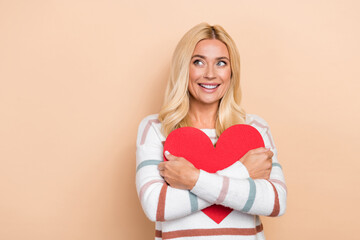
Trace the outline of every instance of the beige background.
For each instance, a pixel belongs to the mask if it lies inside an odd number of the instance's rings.
[[[303,1],[271,0],[187,1],[99,1],[26,1],[0,0],[0,215],[0,239],[9,240],[32,239],[108,240],[123,239],[136,240],[153,239],[154,226],[143,213],[135,191],[135,143],[138,124],[145,115],[158,112],[161,105],[172,53],[181,36],[194,25],[203,21],[222,25],[236,41],[241,54],[241,80],[245,110],[262,116],[269,123],[279,152],[279,160],[283,167],[289,191],[287,213],[279,218],[263,218],[267,240],[340,239],[357,239],[360,195],[359,161],[360,105],[359,61],[360,53],[359,13],[360,5],[356,0]]]

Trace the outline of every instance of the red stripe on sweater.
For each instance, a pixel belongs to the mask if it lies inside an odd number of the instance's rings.
[[[274,192],[275,196],[274,203],[274,207],[272,212],[269,216],[273,217],[278,216],[280,210],[280,206],[279,202],[278,193],[274,185],[271,181],[268,180],[268,182],[272,185]]]
[[[157,230],[156,228],[155,233],[155,237],[160,238],[162,238],[162,231],[161,230]]]
[[[146,138],[149,130],[152,123],[159,123],[161,122],[157,119],[151,119],[151,121],[150,119],[145,127],[143,134],[141,138],[140,145],[144,144]]]
[[[167,188],[168,186],[166,182],[165,182],[162,187],[160,194],[158,203],[157,210],[156,220],[159,221],[165,221],[165,217],[164,219],[165,213],[165,204]]]
[[[162,232],[162,234],[163,240],[168,239],[170,239],[182,237],[190,237],[209,236],[230,235],[241,235],[245,236],[254,235],[262,231],[263,230],[263,226],[262,224],[253,228],[227,228],[205,229],[195,229],[181,230],[166,232]]]
[[[258,121],[254,119],[255,120],[253,120],[248,124],[251,125],[249,124],[254,123],[256,125],[266,129],[266,133],[270,142],[272,148],[275,148],[275,146],[273,142],[271,137],[270,136],[269,132],[270,130],[268,126],[264,125]]]
[[[274,183],[276,183],[282,186],[285,190],[287,193],[287,188],[285,183],[277,179],[270,179],[268,180]]]
[[[263,226],[261,222],[261,225],[257,226],[256,225],[256,230],[258,234],[260,232],[263,231]]]
[[[159,179],[157,180],[152,180],[143,185],[140,190],[139,195],[140,201],[142,201],[143,197],[143,196],[145,192],[152,184],[157,183],[163,183],[164,181]]]
[[[229,187],[229,178],[225,176],[223,178],[223,183],[221,191],[218,198],[215,202],[216,204],[220,204],[225,200]]]

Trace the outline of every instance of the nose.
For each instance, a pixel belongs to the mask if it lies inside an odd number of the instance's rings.
[[[203,77],[209,80],[215,79],[216,77],[215,71],[213,66],[209,65],[208,65],[204,73]]]

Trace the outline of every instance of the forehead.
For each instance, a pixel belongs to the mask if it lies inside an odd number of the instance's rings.
[[[228,57],[229,59],[229,53],[227,47],[224,43],[219,40],[215,39],[206,39],[198,42],[194,50],[193,55],[202,55],[206,57],[212,58],[213,56],[214,58],[221,57]]]

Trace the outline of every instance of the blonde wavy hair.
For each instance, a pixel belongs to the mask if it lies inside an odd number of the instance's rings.
[[[223,131],[234,124],[245,124],[246,120],[246,113],[240,105],[241,101],[240,74],[240,56],[234,41],[230,36],[221,26],[217,25],[212,26],[206,23],[200,23],[189,30],[182,38],[179,42],[173,54],[170,70],[170,74],[165,92],[164,102],[158,117],[162,124],[162,133],[166,138],[171,131],[181,127],[190,126],[188,119],[189,104],[190,104],[188,87],[189,77],[189,68],[192,55],[198,42],[205,39],[218,39],[226,45],[229,53],[230,58],[231,74],[230,85],[228,90],[220,101],[216,117],[216,123],[215,127],[217,136],[220,136]]]

